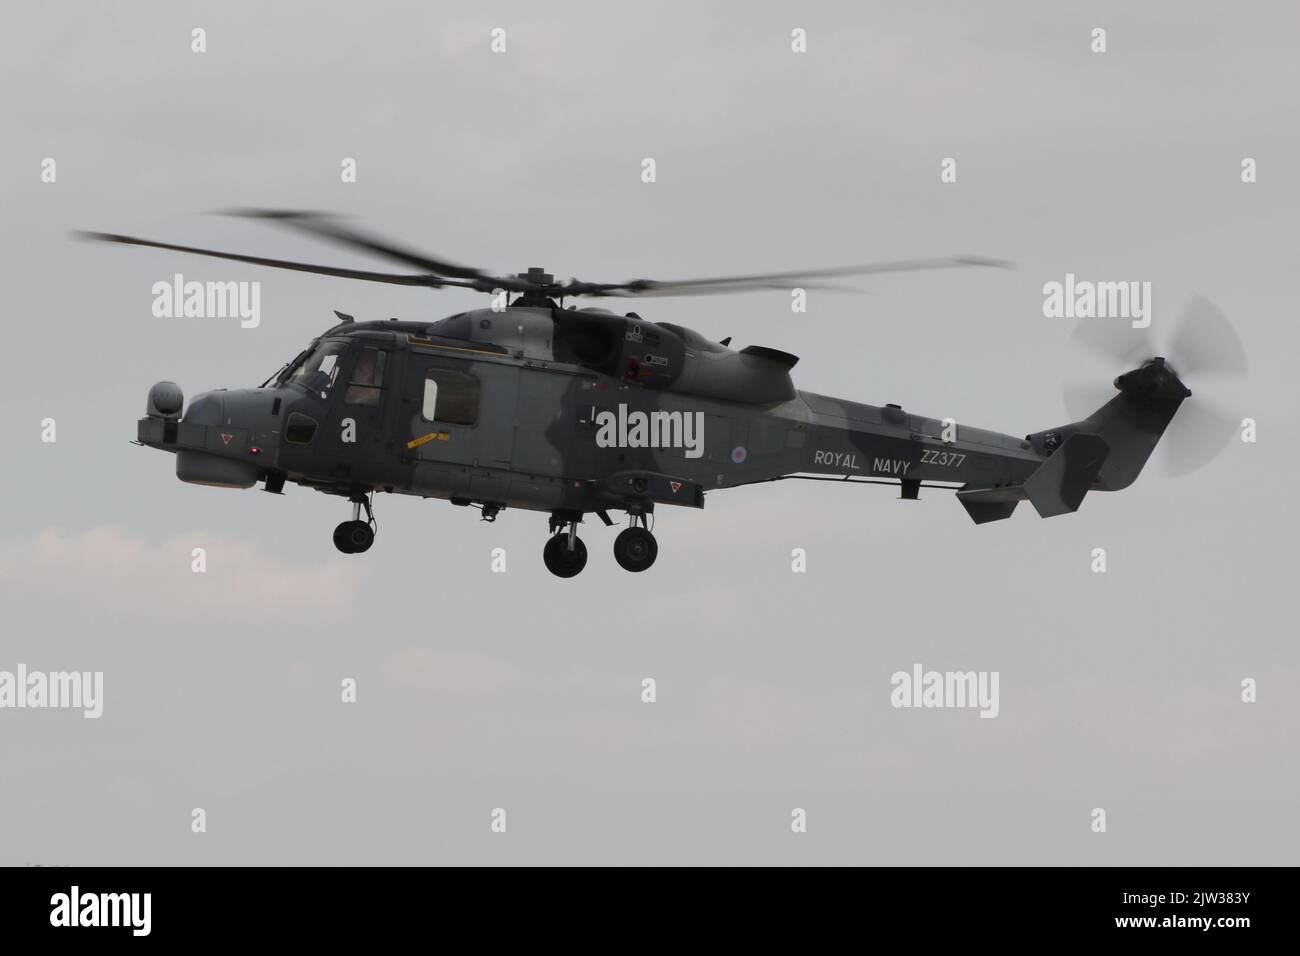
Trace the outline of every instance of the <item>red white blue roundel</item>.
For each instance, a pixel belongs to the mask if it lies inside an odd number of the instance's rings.
[[[737,446],[731,450],[731,461],[736,464],[741,464],[746,460],[748,454],[746,448],[742,446]]]

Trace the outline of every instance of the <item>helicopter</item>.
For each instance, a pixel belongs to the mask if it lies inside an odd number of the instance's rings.
[[[668,281],[560,281],[540,267],[504,276],[441,260],[372,235],[326,213],[240,209],[232,214],[263,220],[416,269],[413,273],[376,272],[240,254],[96,231],[80,237],[350,279],[431,288],[463,288],[494,295],[493,305],[430,321],[358,321],[346,313],[259,387],[207,390],[188,401],[176,383],[162,380],[150,388],[135,444],[174,453],[176,475],[184,482],[281,494],[289,482],[348,499],[352,517],[336,526],[332,543],[343,554],[365,553],[375,540],[374,494],[381,492],[420,496],[478,509],[487,522],[509,507],[550,515],[543,561],[553,575],[570,579],[585,568],[588,552],[577,528],[589,514],[612,527],[611,512],[624,512],[628,523],[612,543],[616,563],[630,572],[646,572],[659,554],[652,526],[656,505],[703,508],[708,492],[790,478],[895,485],[903,500],[917,500],[922,488],[950,489],[976,524],[1006,519],[1026,499],[1043,518],[1075,512],[1089,491],[1117,491],[1132,484],[1190,392],[1172,361],[1116,339],[1115,328],[1080,327],[1084,346],[1137,364],[1113,380],[1114,390],[1070,423],[1018,437],[915,414],[895,404],[875,406],[799,390],[790,378],[797,356],[758,344],[736,349],[680,325],[564,302],[578,298],[681,296],[820,286],[845,276],[1006,264],[970,256],[880,263],[828,269]],[[1193,313],[1172,348],[1217,370],[1240,371],[1245,358],[1225,319],[1208,305]],[[1184,464],[1197,465],[1224,443],[1216,437],[1184,456]]]

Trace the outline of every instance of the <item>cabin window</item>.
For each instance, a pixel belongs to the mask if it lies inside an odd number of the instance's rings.
[[[422,417],[427,421],[437,421],[457,424],[474,425],[477,420],[480,398],[480,383],[476,375],[441,369],[428,369],[425,377],[422,408]]]
[[[379,405],[383,386],[387,352],[378,349],[366,347],[362,349],[355,363],[345,397],[345,404],[374,407]]]

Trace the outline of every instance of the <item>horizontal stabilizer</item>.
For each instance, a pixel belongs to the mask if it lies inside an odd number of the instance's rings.
[[[1049,517],[1076,511],[1099,473],[1110,451],[1108,443],[1096,434],[1074,433],[1024,482],[1024,493],[1042,517]]]
[[[992,488],[976,488],[960,490],[955,494],[976,524],[1009,518],[1020,501],[1026,499],[1023,487],[1018,485]]]

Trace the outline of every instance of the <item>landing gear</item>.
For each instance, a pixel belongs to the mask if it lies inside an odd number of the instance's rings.
[[[357,520],[342,523],[336,527],[333,537],[336,548],[341,552],[347,554],[362,553],[369,549],[374,539],[374,532],[366,522]]]
[[[572,529],[567,533],[562,531],[554,535],[548,540],[543,553],[544,563],[551,573],[562,578],[569,578],[575,576],[583,570],[587,561],[587,550],[582,540],[576,537],[576,532]]]
[[[654,564],[657,556],[657,543],[653,535],[644,525],[634,525],[621,531],[614,541],[614,553],[616,560],[621,567],[630,572],[640,572],[646,570]]]
[[[546,567],[553,574],[562,578],[569,578],[575,576],[583,570],[587,561],[587,550],[583,541],[575,536],[570,540],[570,536],[564,533],[551,536],[544,549],[543,556]]]
[[[353,519],[339,524],[334,531],[333,538],[335,547],[344,554],[355,554],[367,551],[373,543],[377,524],[374,518],[369,498],[364,496],[351,498],[353,505]],[[364,505],[368,520],[360,521],[360,512]]]
[[[587,549],[576,533],[577,525],[581,518],[581,514],[562,512],[552,513],[550,521],[552,536],[548,541],[543,552],[544,563],[549,571],[558,577],[567,578],[575,576],[583,570],[587,561]]]
[[[587,550],[584,543],[577,537],[577,526],[583,515],[576,511],[558,511],[552,513],[550,519],[551,537],[545,546],[543,556],[546,567],[554,575],[564,578],[574,577],[583,570],[587,561]],[[613,550],[616,561],[625,570],[636,573],[647,570],[655,563],[658,550],[657,543],[647,524],[647,510],[629,509],[629,526],[616,537]],[[606,513],[596,511],[606,525],[613,525]]]

